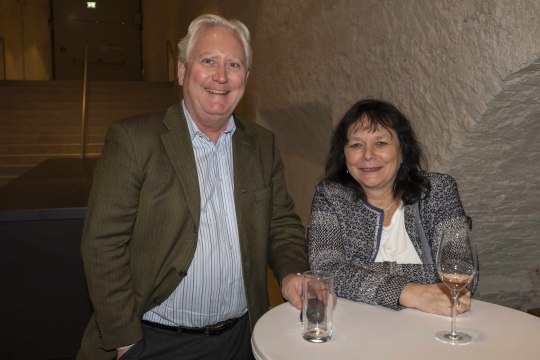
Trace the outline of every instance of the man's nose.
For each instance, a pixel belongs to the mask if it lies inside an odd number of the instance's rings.
[[[216,68],[216,72],[214,75],[214,80],[220,83],[226,83],[228,80],[228,76],[226,66],[226,64],[218,64]]]

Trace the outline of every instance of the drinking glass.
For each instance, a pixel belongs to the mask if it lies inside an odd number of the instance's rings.
[[[329,341],[332,336],[332,324],[334,301],[333,278],[333,273],[325,271],[314,270],[304,272],[302,278],[302,311],[301,315],[302,325],[302,334],[304,339],[311,342],[320,343]]]
[[[450,290],[452,303],[452,313],[451,328],[450,332],[446,330],[437,332],[435,337],[442,342],[455,345],[465,345],[472,342],[471,336],[463,332],[456,331],[456,322],[458,299],[460,292],[472,281],[477,269],[477,259],[471,237],[472,233],[469,229],[468,224],[464,222],[463,224],[458,224],[454,223],[451,228],[444,230],[436,258],[436,265],[439,276],[441,280]]]

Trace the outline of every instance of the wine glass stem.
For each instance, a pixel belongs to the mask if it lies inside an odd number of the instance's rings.
[[[455,328],[456,319],[457,315],[458,299],[459,292],[455,291],[451,291],[452,305],[452,312],[451,331],[451,336],[453,337],[457,337],[456,331]]]

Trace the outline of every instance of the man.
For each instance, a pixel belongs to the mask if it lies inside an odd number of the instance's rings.
[[[178,77],[183,89],[183,102],[166,110],[127,119],[111,125],[101,158],[95,170],[94,183],[90,196],[81,248],[94,314],[84,335],[78,359],[251,359],[250,332],[258,318],[268,309],[266,270],[267,262],[279,280],[283,297],[300,309],[300,276],[294,274],[307,269],[304,230],[286,190],[282,165],[272,133],[255,124],[243,121],[232,114],[243,95],[251,64],[249,32],[241,22],[212,15],[203,15],[193,21],[186,36],[179,43]]]

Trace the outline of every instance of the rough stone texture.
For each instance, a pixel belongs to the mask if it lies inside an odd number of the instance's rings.
[[[540,128],[540,59],[529,66],[513,74],[503,82],[503,89],[490,103],[480,122],[470,127],[462,142],[462,146],[456,150],[455,158],[450,171],[456,178],[463,179],[461,189],[462,200],[473,219],[482,267],[478,295],[489,301],[523,309],[539,307],[540,303],[540,205],[540,169],[539,165],[540,147],[539,139]]]
[[[255,57],[249,92],[259,122],[274,130],[282,147],[290,190],[305,221],[308,212],[314,185],[322,174],[329,134],[319,134],[333,126],[352,103],[363,97],[383,98],[397,104],[410,118],[427,153],[430,170],[449,172],[457,178],[465,208],[474,219],[482,271],[478,298],[521,309],[540,306],[539,286],[540,248],[538,234],[540,224],[538,145],[539,125],[538,100],[538,73],[535,63],[540,57],[540,2],[535,0],[470,0],[466,1],[428,0],[386,1],[372,0],[298,1],[260,0],[256,28],[252,28]]]

